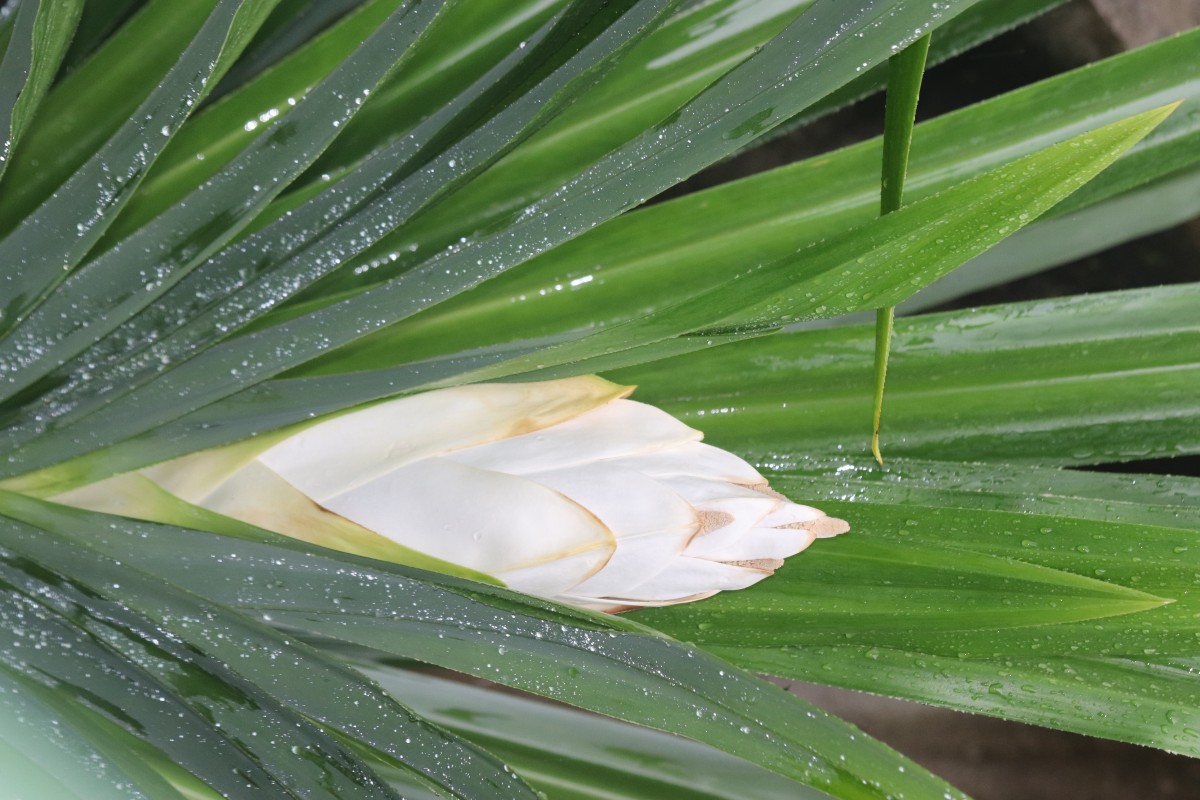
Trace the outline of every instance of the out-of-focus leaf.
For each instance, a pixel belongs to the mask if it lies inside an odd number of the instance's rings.
[[[238,87],[303,46],[344,15],[355,10],[364,4],[364,0],[290,0],[279,5],[265,21],[243,54],[209,95],[210,102]]]
[[[903,793],[913,796],[961,796],[920,768],[833,717],[706,654],[626,620],[556,605],[489,586],[340,554],[309,552],[295,541],[257,542],[103,516],[0,492],[2,512],[91,548],[129,568],[169,577],[173,585],[294,632],[346,642],[456,670],[643,725],[686,736],[841,798],[878,798]]]
[[[498,691],[409,669],[369,662],[360,667],[387,691],[410,704],[417,713],[488,747],[553,800],[644,800],[651,797],[689,800],[816,800],[826,795],[698,743],[519,694]]]
[[[889,381],[888,417],[884,427],[892,456],[1039,465],[1087,464],[1200,453],[1200,391],[1200,283],[1144,290],[1134,290],[915,317],[898,321]],[[812,455],[854,455],[866,452],[871,393],[870,372],[873,331],[865,325],[789,333],[614,373],[617,382],[643,385],[639,397],[701,427],[713,443],[734,448],[765,465],[796,451]]]
[[[73,71],[99,48],[106,38],[127,21],[128,17],[140,9],[147,0],[106,0],[87,2],[85,0],[82,13],[62,63],[62,69],[66,72]]]
[[[122,746],[126,743],[115,739],[113,732],[118,726],[102,724],[98,715],[72,703],[65,695],[0,667],[0,769],[5,777],[5,791],[13,798],[76,800],[182,800],[182,796],[156,772]]]

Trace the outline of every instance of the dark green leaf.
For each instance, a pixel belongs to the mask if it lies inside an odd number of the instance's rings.
[[[270,128],[226,167],[181,202],[169,208],[145,226],[68,277],[0,345],[0,364],[4,358],[21,363],[21,377],[9,378],[9,393],[22,390],[153,302],[238,232],[317,157],[358,109],[362,101],[393,68],[403,64],[403,55],[432,21],[441,5],[428,0],[403,4],[368,40],[297,104],[287,117]],[[247,189],[246,182],[262,178]]]
[[[83,5],[82,0],[29,0],[18,7],[12,37],[0,63],[0,176],[5,171],[17,143],[49,87],[70,42]]]
[[[238,0],[222,0],[164,79],[114,135],[31,215],[22,220],[0,243],[0,277],[7,285],[0,323],[0,331],[7,330],[46,297],[84,257],[116,215],[149,166],[204,93],[207,82],[222,71],[277,0],[242,5]],[[36,361],[41,356],[40,350],[14,349],[14,342],[2,340],[10,380],[16,370]],[[147,274],[145,280],[153,283],[154,274]],[[10,186],[17,176],[9,174]]]
[[[341,554],[308,552],[297,542],[260,543],[132,521],[110,524],[112,518],[49,505],[11,494],[0,494],[4,512],[85,543],[128,567],[169,575],[176,586],[270,620],[281,628],[360,645],[471,674],[639,724],[687,736],[811,786],[842,797],[881,797],[903,791],[914,796],[953,794],[943,783],[832,717],[699,651],[625,620],[564,607],[497,588]]]
[[[492,757],[416,717],[344,665],[286,639],[268,627],[172,587],[164,581],[121,566],[58,534],[67,525],[82,533],[105,520],[95,515],[58,513],[38,516],[48,527],[16,529],[11,522],[3,544],[42,564],[51,563],[67,574],[88,576],[95,586],[74,593],[79,616],[92,620],[83,627],[116,623],[126,627],[128,636],[145,640],[159,630],[180,646],[160,643],[161,651],[145,657],[127,645],[112,645],[133,663],[157,673],[166,688],[216,724],[209,736],[227,735],[255,761],[261,763],[285,785],[327,785],[330,793],[354,791],[356,796],[392,797],[361,763],[309,720],[331,728],[382,752],[456,798],[535,796]],[[120,603],[127,612],[114,611],[106,596],[121,588]],[[308,763],[318,770],[314,777],[302,777]],[[311,757],[292,759],[299,749]]]

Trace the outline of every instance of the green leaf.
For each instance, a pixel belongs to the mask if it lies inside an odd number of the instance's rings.
[[[404,0],[371,0],[292,53],[258,77],[212,105],[197,112],[180,130],[155,163],[108,234],[108,240],[115,241],[137,229],[215,174],[261,135],[263,129],[277,119],[286,119],[300,100],[362,44]]]
[[[914,796],[953,794],[945,784],[841,722],[791,696],[693,648],[622,619],[564,607],[489,586],[340,554],[311,552],[291,540],[268,544],[125,520],[59,507],[11,494],[0,494],[3,512],[92,548],[130,568],[170,577],[175,586],[308,636],[346,642],[474,675],[622,719],[692,738],[805,784],[844,798],[881,797],[903,791]]]
[[[918,99],[931,39],[931,35],[926,35],[889,59],[882,155],[880,202],[880,215],[898,210],[902,205],[904,184],[906,179]],[[875,383],[872,422],[872,451],[877,461],[883,463],[879,447],[879,434],[887,368],[893,332],[895,309],[894,304],[876,309]]]
[[[397,353],[411,361],[493,345],[498,341],[547,340],[597,327],[618,325],[673,297],[679,287],[721,283],[760,264],[793,257],[798,250],[875,218],[880,141],[873,141],[643,209],[614,220],[460,296],[329,357],[325,366],[330,370],[375,369],[397,362]],[[1186,98],[1184,105],[1117,162],[1136,156],[1142,175],[1191,173],[1200,157],[1200,66],[1187,56],[1200,45],[1200,30],[1078,70],[917,126],[906,188],[909,199],[922,199],[1052,143],[1084,133],[1097,124],[1153,108],[1155,102]],[[1053,219],[1033,225],[919,293],[956,294],[960,273],[986,281],[1003,263],[1022,268],[1030,255],[1051,262],[1106,243],[1118,228],[1070,223],[1053,210]],[[1187,184],[1131,213],[1127,203],[1110,212],[1124,221],[1143,220],[1132,233],[1189,216],[1186,209],[1199,203]],[[1108,186],[1111,167],[1074,195],[1108,196],[1092,186]],[[1021,242],[1039,242],[1038,253],[1031,254]],[[1021,117],[1022,126],[1007,123]]]
[[[161,82],[118,131],[31,215],[22,220],[0,243],[0,277],[9,285],[0,319],[0,331],[10,329],[67,277],[67,272],[80,262],[112,221],[147,168],[204,93],[207,82],[224,70],[277,0],[244,5],[236,0],[221,0],[200,31]],[[23,365],[38,359],[38,350],[8,350],[7,357]],[[9,185],[17,179],[10,174]]]
[[[889,409],[884,429],[892,456],[1039,465],[1093,464],[1200,452],[1200,397],[1195,390],[1200,363],[1200,283],[1025,303],[903,319],[897,322],[896,347],[889,372]],[[794,332],[610,374],[617,382],[643,385],[638,396],[704,429],[711,443],[732,447],[761,464],[789,453],[856,455],[868,451],[862,421],[870,411],[872,330],[865,325],[827,330]]]
[[[161,579],[130,570],[78,544],[79,539],[59,534],[67,525],[78,531],[96,523],[96,516],[42,514],[40,529],[8,522],[2,546],[20,555],[8,562],[25,576],[17,585],[27,594],[60,579],[41,576],[49,562],[64,574],[88,576],[91,585],[61,590],[60,604],[71,604],[94,636],[98,625],[119,626],[124,639],[107,636],[109,646],[142,669],[154,673],[162,686],[145,692],[144,703],[154,703],[156,694],[168,693],[214,724],[207,736],[229,736],[232,744],[265,767],[285,787],[307,786],[306,793],[321,786],[330,798],[352,790],[356,797],[392,797],[373,774],[314,722],[348,735],[390,757],[455,798],[536,796],[491,756],[415,716],[342,664],[288,640],[266,626],[174,588]],[[131,728],[157,747],[164,732],[153,735]],[[12,668],[29,670],[32,665],[21,660],[18,649]],[[169,634],[171,640],[154,643],[154,632]],[[57,664],[50,675],[69,674],[65,665]],[[120,588],[120,611],[114,605],[114,588]],[[311,757],[293,759],[299,749]],[[195,771],[198,761],[181,762]],[[206,778],[208,769],[195,773]]]
[[[350,56],[299,102],[286,119],[275,125],[191,195],[70,275],[0,345],[0,362],[21,363],[21,375],[9,378],[8,395],[22,390],[156,300],[235,235],[317,157],[361,107],[359,102],[391,71],[404,63],[404,55],[433,21],[440,4],[416,2],[402,5]],[[267,176],[247,190],[246,181],[254,176]]]
[[[721,324],[733,329],[839,313],[892,303],[974,255],[1053,204],[1107,164],[1160,120],[1170,108],[1151,111],[1052,147],[915,204],[809,249],[799,263],[789,259],[752,272],[727,285],[676,287],[674,299],[629,324],[607,328],[590,336],[498,361],[494,368],[467,360],[473,380],[495,378],[636,347],[693,332],[704,342],[704,325]],[[253,348],[278,340],[257,333],[216,348],[126,398],[126,404],[114,405],[30,441],[11,460],[8,475],[51,464],[88,438],[103,447],[180,416],[178,397],[200,398],[242,381]],[[260,408],[258,415],[245,417],[236,404],[218,411],[216,420],[235,423],[216,430],[210,409],[200,411],[201,423],[185,417],[175,425],[202,427],[206,435],[182,437],[168,426],[152,431],[155,441],[196,448],[218,444],[287,422],[298,422],[314,414],[313,397],[293,387],[283,399],[284,411]],[[396,393],[400,388],[426,387],[438,372],[418,363],[404,373],[364,373],[359,380],[317,383],[329,410]],[[66,469],[75,481],[105,477],[94,469],[124,471],[181,453],[157,450],[136,442]],[[41,425],[9,428],[8,437],[36,432]],[[854,406],[839,399],[834,408],[838,413]],[[907,452],[904,438],[896,437],[896,452]],[[131,401],[142,401],[140,413],[130,415]],[[587,371],[591,364],[572,364],[571,371]],[[285,357],[304,345],[292,344]],[[858,420],[868,419],[869,407]]]
[[[701,606],[638,612],[638,618],[680,636],[686,636],[749,668],[907,697],[1054,727],[1145,744],[1193,755],[1200,753],[1197,714],[1189,700],[1197,691],[1195,674],[1184,667],[1196,647],[1195,617],[1200,598],[1195,588],[1195,531],[1060,517],[1057,505],[1028,498],[1022,513],[870,503],[824,503],[825,510],[851,520],[853,532],[837,540],[819,543],[756,590],[722,595]],[[1022,584],[998,582],[982,593],[969,565],[977,558],[1004,560],[1020,570],[1040,570],[1066,594],[1081,590],[1086,583],[1106,585],[1094,597],[1109,596],[1115,615],[1071,622],[1058,593],[1043,594],[1037,604]],[[891,599],[891,615],[875,617],[870,599],[860,616],[852,607],[829,619],[830,601],[855,592],[861,598]],[[878,558],[871,573],[856,572],[842,563],[865,552]],[[996,626],[995,617],[1025,615],[1025,625]]]
[[[690,333],[702,342],[704,334],[769,328],[780,323],[830,316],[896,302],[1021,227],[1099,171],[1170,112],[1170,107],[1150,111],[1051,147],[963,183],[854,230],[839,233],[801,252],[734,274],[670,285],[670,297],[661,297],[651,310],[637,310],[625,324],[615,325],[502,362],[498,369],[478,369],[471,379],[492,379],[566,363],[572,371],[588,371],[593,365],[572,362]],[[406,350],[380,336],[362,359],[344,353],[329,369],[339,371],[377,367],[385,352],[403,354]],[[321,375],[323,363],[303,371]]]
[[[1028,465],[978,464],[892,458],[886,467],[847,457],[820,458],[801,454],[788,463],[776,461],[771,472],[773,483],[820,506],[823,500],[914,505],[918,507],[944,507],[1047,514],[1064,517],[1187,529],[1200,528],[1200,480],[1173,476],[1100,473]]]
[[[1193,168],[1066,213],[1055,213],[1022,230],[900,304],[901,311],[916,312],[978,290],[1027,276],[1187,222],[1200,215],[1200,170]],[[1103,181],[1107,172],[1103,174],[1092,183]]]
[[[0,763],[8,790],[14,797],[74,800],[145,800],[149,797],[167,800],[181,800],[182,796],[160,775],[123,747],[125,743],[114,737],[117,726],[103,724],[98,715],[72,703],[63,694],[0,667]]]
[[[206,347],[305,282],[399,223],[451,185],[466,181],[566,102],[671,6],[671,0],[654,0],[621,17],[607,31],[599,24],[611,20],[612,9],[598,13],[584,5],[547,28],[548,36],[528,53],[536,76],[551,64],[559,67],[508,108],[417,172],[425,145],[443,135],[443,127],[457,124],[457,115],[472,113],[476,101],[485,102],[494,83],[507,92],[511,87],[504,70],[524,64],[520,53],[499,67],[500,74],[486,77],[478,93],[464,95],[464,107],[451,106],[429,120],[429,128],[383,151],[362,167],[348,193],[343,182],[290,217],[261,232],[261,240],[234,246],[211,259],[194,283],[180,283],[180,290],[191,297],[182,304],[163,303],[148,329],[120,330],[100,346],[101,358],[89,355],[81,372],[77,363],[68,364],[54,383],[68,382],[62,391],[71,392],[82,380],[87,394],[111,403],[115,388],[134,389],[150,378],[149,394],[161,388],[163,364],[184,359],[196,345]],[[192,307],[200,316],[191,326],[115,370],[109,382],[91,379],[94,372],[135,346],[138,333],[149,344],[165,334],[152,323],[166,314],[166,325],[183,325]],[[40,410],[28,409],[9,426],[6,435],[27,438],[42,429]],[[254,372],[267,364],[245,362],[224,372],[234,388],[254,383]],[[77,409],[58,392],[50,392],[37,405],[56,405],[53,415],[69,423]],[[229,356],[219,350],[183,365],[183,379],[194,367]],[[252,252],[259,258],[258,270],[245,269],[246,254]],[[73,343],[84,346],[92,328],[80,330]],[[229,388],[213,382],[211,372],[205,382],[215,391],[228,393]],[[45,346],[21,349],[37,356],[47,353]],[[46,368],[53,368],[57,359],[44,359]],[[116,310],[109,307],[102,315],[111,318]],[[36,328],[25,337],[38,341]],[[523,70],[518,77],[534,79]]]
[[[217,5],[217,0],[151,0],[81,65],[50,90],[34,119],[19,151],[14,154],[0,199],[0,231],[6,233],[57,189],[127,122],[150,93],[160,83]],[[107,3],[109,13],[117,11]]]
[[[0,176],[10,161],[12,152],[49,87],[70,42],[83,6],[82,0],[61,0],[55,3],[48,0],[31,0],[18,6],[12,37],[0,63]]]
[[[415,711],[449,729],[487,745],[537,788],[558,800],[644,800],[648,798],[670,798],[674,800],[814,800],[828,796],[698,743],[512,692],[503,692],[419,671],[366,661],[360,668],[390,693],[409,702]]]
[[[892,43],[872,22],[886,14],[883,8],[870,4],[848,26],[839,12],[819,3],[805,18],[690,103],[675,120],[613,152],[552,201],[534,206],[503,230],[448,251],[388,283],[303,317],[223,344],[169,372],[149,386],[127,397],[119,421],[108,419],[104,409],[87,418],[88,433],[76,430],[71,434],[72,450],[103,446],[134,434],[128,424],[136,419],[143,430],[166,421],[159,413],[177,417],[184,411],[178,400],[182,391],[194,407],[216,399],[406,317],[579,232],[594,220],[618,212],[636,201],[635,183],[667,185],[700,165],[734,149],[745,136],[743,113],[749,107],[769,109],[757,132],[786,117],[788,109],[800,108],[843,79],[862,58],[881,60]],[[63,460],[50,434],[25,451],[25,464],[10,467],[14,471],[45,465],[44,459]],[[1093,165],[1114,155],[1105,151],[1113,143],[1102,138],[1094,149],[1084,146],[1081,162]],[[1136,138],[1138,125],[1151,124],[1151,116],[1110,130],[1110,134]],[[775,84],[760,75],[794,71],[796,79]],[[912,11],[913,19],[930,26],[926,11]],[[822,53],[838,68],[826,68]],[[276,354],[271,359],[258,358],[264,351]],[[344,404],[369,400],[361,396]],[[953,8],[959,12],[969,1]],[[745,91],[756,82],[758,90]]]

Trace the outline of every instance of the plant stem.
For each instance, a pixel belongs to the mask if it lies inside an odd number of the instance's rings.
[[[901,206],[917,103],[931,36],[926,34],[890,59],[886,101],[881,180],[881,216],[896,210]],[[879,436],[884,390],[894,322],[894,306],[877,309],[875,347],[873,425],[871,444],[872,453],[879,464],[883,464],[879,441]]]

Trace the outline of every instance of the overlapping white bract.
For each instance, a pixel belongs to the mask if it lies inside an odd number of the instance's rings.
[[[514,589],[604,611],[685,602],[752,585],[818,538],[844,532],[848,525],[772,492],[759,472],[738,457],[700,442],[702,435],[659,409],[623,398],[632,390],[589,376],[539,383],[474,385],[434,391],[369,407],[306,428],[259,452],[243,451],[235,464],[226,451],[198,454],[144,470],[142,474],[179,498],[262,527],[335,547],[370,553],[363,543],[380,536],[427,555],[497,577]]]

